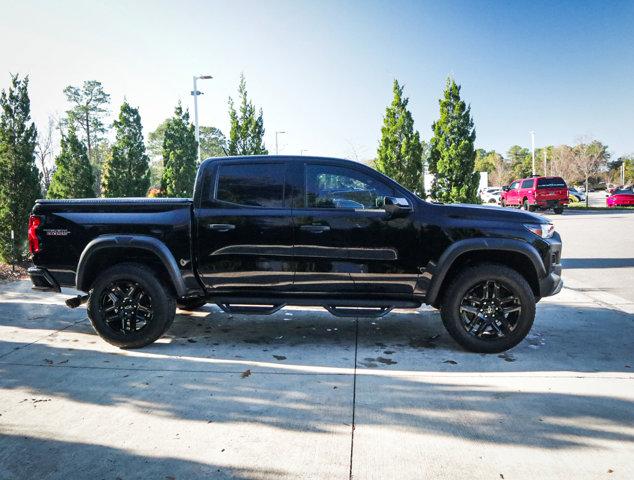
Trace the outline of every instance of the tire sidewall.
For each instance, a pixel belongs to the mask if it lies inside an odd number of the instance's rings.
[[[441,314],[444,325],[455,340],[465,348],[471,351],[482,353],[498,353],[514,347],[524,339],[531,329],[535,314],[535,297],[530,287],[526,281],[518,272],[502,265],[482,265],[467,269],[458,275],[447,290],[441,310]],[[517,327],[511,334],[497,340],[484,340],[471,335],[463,328],[459,310],[460,305],[465,294],[475,285],[485,280],[495,280],[511,290],[519,299],[522,308]]]
[[[90,294],[87,308],[89,317],[94,328],[103,339],[116,346],[123,348],[138,348],[149,344],[160,338],[172,323],[175,312],[175,302],[172,296],[165,286],[157,279],[153,271],[141,265],[128,263],[113,266],[102,273],[93,284]],[[119,280],[125,280],[138,283],[150,298],[153,312],[152,321],[141,330],[133,333],[125,334],[112,330],[107,324],[100,306],[100,298],[103,291],[113,282]]]

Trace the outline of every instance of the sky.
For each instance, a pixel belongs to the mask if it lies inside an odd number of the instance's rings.
[[[275,131],[286,131],[279,135],[279,153],[335,156],[363,160],[375,158],[384,112],[392,97],[392,82],[396,77],[404,86],[416,127],[427,141],[432,135],[431,125],[439,116],[438,102],[449,74],[462,86],[461,95],[470,105],[477,132],[476,147],[504,152],[513,144],[530,147],[530,130],[535,131],[535,146],[571,144],[583,136],[603,140],[615,157],[634,152],[634,1],[348,1],[107,1],[59,1],[0,0],[0,88],[8,87],[11,74],[29,75],[33,119],[42,131],[49,115],[62,115],[68,107],[63,94],[64,87],[98,79],[111,96],[111,121],[124,98],[140,109],[145,135],[171,114],[179,99],[193,114],[192,75],[209,74],[215,78],[199,82],[199,124],[215,126],[228,133],[228,96],[236,96],[240,73],[244,73],[250,98],[264,111],[265,141],[270,153],[275,153]]]

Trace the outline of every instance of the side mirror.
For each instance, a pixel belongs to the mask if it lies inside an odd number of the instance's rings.
[[[394,197],[386,196],[384,200],[384,208],[387,214],[391,217],[398,217],[405,216],[412,212],[412,207],[409,203],[407,199],[399,197]]]
[[[510,190],[510,187],[508,186],[504,186],[503,185],[502,190],[506,192]]]

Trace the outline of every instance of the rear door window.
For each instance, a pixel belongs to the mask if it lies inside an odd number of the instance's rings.
[[[558,177],[553,177],[551,178],[539,178],[537,184],[537,188],[568,188],[565,182],[562,178]]]
[[[285,163],[260,163],[250,164],[242,163],[240,164],[221,164],[218,169],[217,178],[217,185],[215,191],[215,199],[219,201],[242,206],[273,208],[284,208]]]
[[[523,180],[521,187],[523,189],[528,188],[532,188],[534,180],[533,179]]]

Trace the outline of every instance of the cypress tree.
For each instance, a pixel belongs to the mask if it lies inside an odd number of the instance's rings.
[[[429,163],[429,172],[435,174],[435,178],[432,188],[432,197],[442,202],[457,202],[478,203],[477,193],[479,180],[478,174],[474,172],[475,159],[476,155],[474,145],[476,135],[470,109],[460,97],[460,88],[452,78],[448,78],[443,98],[439,100],[440,108],[440,118],[432,126],[434,134],[431,140],[431,149]]]
[[[112,154],[105,160],[102,178],[102,196],[107,197],[140,197],[146,195],[150,182],[149,158],[146,152],[143,137],[141,120],[138,109],[130,106],[125,100],[120,109],[119,117],[114,123],[116,134],[116,141],[112,148]]]
[[[93,188],[94,178],[92,168],[87,153],[87,149],[77,136],[75,127],[71,124],[66,135],[61,138],[61,151],[55,162],[56,166],[47,195],[48,198],[56,199],[77,198],[89,198],[95,196]]]
[[[393,101],[386,109],[383,125],[381,141],[379,146],[375,163],[377,170],[389,176],[407,188],[424,197],[422,147],[419,132],[414,130],[414,123],[411,113],[407,108],[408,98],[403,97],[403,88],[395,78],[393,85]]]
[[[230,132],[228,150],[228,155],[267,155],[269,151],[265,148],[263,137],[265,131],[263,121],[263,113],[261,108],[256,116],[256,109],[252,101],[248,99],[244,75],[241,75],[239,87],[240,106],[239,113],[235,110],[232,98],[229,98]]]
[[[193,186],[197,170],[197,145],[195,137],[194,127],[189,121],[189,112],[183,111],[180,101],[175,110],[174,116],[167,121],[163,142],[163,159],[164,167],[161,184],[161,189],[163,194],[170,197],[191,197],[193,190]]]
[[[28,94],[28,76],[22,80],[16,75],[11,77],[11,84],[8,91],[3,90],[0,96],[0,258],[7,260],[21,260],[26,252],[26,244],[28,217],[35,200],[41,196],[40,177],[35,162],[35,152],[37,137],[37,132],[30,116],[30,100]],[[14,233],[14,241],[10,240],[12,229]]]

